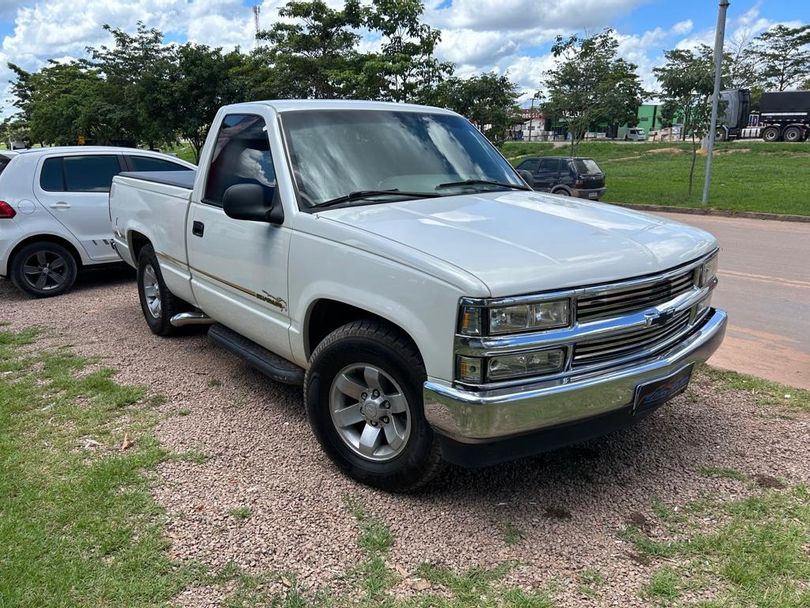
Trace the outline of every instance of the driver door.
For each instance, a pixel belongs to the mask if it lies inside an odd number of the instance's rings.
[[[207,174],[202,200],[192,200],[186,228],[186,237],[193,292],[200,308],[221,323],[283,357],[290,357],[287,275],[290,229],[263,222],[232,219],[225,214],[222,207],[223,194],[231,185],[247,183],[259,184],[270,192],[277,187],[274,163],[270,149],[267,123],[263,117],[255,114],[234,114],[225,116],[221,124]]]

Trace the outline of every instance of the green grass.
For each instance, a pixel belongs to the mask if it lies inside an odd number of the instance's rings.
[[[705,608],[759,607],[766,608],[798,608],[810,605],[810,562],[807,552],[810,541],[810,495],[806,487],[800,486],[783,491],[773,490],[762,491],[744,499],[724,503],[701,501],[695,508],[687,510],[690,514],[679,526],[674,536],[676,540],[660,541],[649,538],[636,528],[625,530],[625,536],[633,541],[639,552],[650,557],[660,566],[642,591],[642,595],[669,605],[687,590],[708,593],[713,599],[700,604]],[[720,522],[715,529],[706,530],[706,521]]]
[[[510,546],[518,544],[523,539],[523,531],[512,522],[508,522],[503,525],[502,534],[503,532],[503,539],[505,543]]]
[[[713,174],[709,207],[734,211],[755,211],[785,214],[810,215],[810,199],[804,195],[810,188],[810,144],[767,144],[763,142],[718,143],[713,165]],[[609,142],[586,142],[578,146],[576,155],[593,157],[607,175],[606,202],[615,202],[700,207],[706,156],[697,157],[692,198],[687,196],[691,148],[689,142],[624,144]],[[526,155],[564,155],[569,153],[570,147],[554,147],[548,143],[527,143],[507,142],[501,150],[515,165]]]
[[[596,568],[587,568],[579,575],[579,582],[578,591],[583,595],[592,599],[599,597],[599,589],[604,586],[606,580],[603,574]]]
[[[735,469],[727,467],[703,467],[699,470],[703,476],[711,478],[720,478],[741,481],[748,481],[748,476],[744,473]]]
[[[186,143],[179,143],[165,150],[166,153],[173,154],[185,161],[196,164],[197,162],[194,155],[194,152],[190,144]]]
[[[173,562],[169,557],[161,526],[162,511],[149,495],[150,473],[167,456],[149,432],[155,420],[153,410],[142,401],[143,388],[116,384],[113,370],[90,368],[91,362],[61,348],[24,353],[20,348],[33,343],[37,332],[30,330],[18,333],[0,331],[0,392],[0,598],[0,606],[156,606],[171,600],[194,576],[193,569]],[[133,444],[127,449],[121,449],[125,435]]]
[[[252,514],[252,510],[248,507],[244,506],[240,506],[232,509],[229,511],[229,515],[233,518],[238,521],[245,521],[250,518]]]
[[[760,406],[775,406],[783,408],[810,412],[810,390],[791,387],[752,376],[731,371],[722,370],[708,366],[702,366],[697,377],[698,381],[703,384],[707,384],[715,391],[726,393],[740,391],[751,394]]]

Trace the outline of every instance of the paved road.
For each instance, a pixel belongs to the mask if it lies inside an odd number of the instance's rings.
[[[710,231],[718,237],[721,246],[719,278],[720,282],[713,298],[713,305],[728,310],[730,317],[729,326],[724,343],[711,360],[712,365],[758,376],[782,383],[810,389],[810,223],[800,223],[678,214],[660,214]]]

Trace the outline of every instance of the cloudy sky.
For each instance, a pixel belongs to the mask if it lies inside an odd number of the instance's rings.
[[[712,43],[718,2],[710,0],[426,0],[425,21],[442,30],[441,57],[454,62],[462,75],[490,69],[507,74],[526,91],[537,89],[552,61],[548,49],[556,33],[593,32],[612,26],[619,35],[623,55],[639,65],[640,73],[648,87],[654,85],[650,69],[661,62],[663,50],[679,46],[691,46],[701,42]],[[252,48],[254,27],[251,6],[261,2],[261,28],[270,27],[283,0],[77,0],[0,0],[0,93],[4,90],[10,76],[7,66],[9,61],[34,70],[47,59],[82,56],[85,46],[108,42],[102,23],[134,31],[138,19],[165,32],[168,41],[190,40],[215,46]],[[807,23],[810,19],[810,0],[732,0],[729,12],[728,37],[757,34],[774,23]],[[326,0],[332,4],[340,4],[342,0]]]

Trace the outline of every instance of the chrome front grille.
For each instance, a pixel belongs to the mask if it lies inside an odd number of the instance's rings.
[[[608,285],[604,290],[579,297],[577,301],[577,320],[581,322],[596,319],[623,315],[659,305],[693,289],[695,282],[695,269],[691,268],[681,273],[654,283],[641,286],[617,289],[611,289]]]
[[[687,309],[674,315],[661,325],[611,335],[608,337],[575,343],[571,364],[572,368],[578,368],[608,362],[615,362],[626,357],[633,357],[643,353],[653,354],[657,350],[666,345],[669,340],[679,335],[689,325],[691,310]]]

